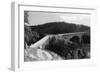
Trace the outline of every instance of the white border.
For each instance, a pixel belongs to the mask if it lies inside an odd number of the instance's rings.
[[[80,6],[80,8],[76,6],[70,5],[71,6],[62,7],[50,6],[46,6],[32,5],[31,3],[29,4],[21,3],[15,2],[17,3],[13,3],[12,10],[13,15],[16,15],[12,17],[12,24],[15,24],[12,27],[12,32],[13,30],[12,34],[13,36],[12,47],[13,45],[12,50],[12,61],[11,68],[16,71],[21,70],[29,70],[34,69],[32,70],[39,69],[47,69],[49,66],[49,68],[53,68],[58,67],[56,68],[67,67],[71,67],[75,66],[73,67],[88,66],[95,65],[97,60],[96,49],[93,48],[95,48],[93,40],[95,40],[94,33],[95,33],[94,29],[96,28],[95,23],[96,25],[96,8],[90,7],[89,8],[87,7]],[[71,60],[55,61],[50,61],[34,62],[24,62],[24,37],[23,39],[24,35],[24,10],[39,11],[43,11],[58,12],[62,12],[60,13],[65,12],[80,13],[90,14],[91,16],[91,33],[92,31],[91,36],[92,36],[91,41],[91,59],[77,60]],[[23,49],[20,49],[21,48]]]

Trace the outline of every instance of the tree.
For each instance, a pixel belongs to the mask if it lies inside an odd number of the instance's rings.
[[[32,31],[29,26],[26,26],[25,24],[24,29],[24,39],[25,41],[23,42],[29,46],[34,43],[39,39],[39,35],[36,31]]]
[[[29,23],[28,18],[29,14],[28,16],[28,11],[24,11],[24,23]]]

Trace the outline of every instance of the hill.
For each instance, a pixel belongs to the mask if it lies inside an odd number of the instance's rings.
[[[36,26],[31,26],[32,31],[37,31],[38,33],[49,34],[59,34],[66,33],[79,32],[83,32],[91,29],[90,28],[89,26],[82,25],[78,25],[73,23],[59,22],[52,22],[50,23],[41,24]]]

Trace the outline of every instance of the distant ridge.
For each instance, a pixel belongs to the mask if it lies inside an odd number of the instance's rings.
[[[49,22],[51,23],[47,23],[35,26],[31,26],[32,31],[36,31],[40,33],[47,34],[57,34],[66,33],[79,32],[83,32],[91,29],[90,28],[89,26],[82,25],[78,25],[73,23],[59,22]]]

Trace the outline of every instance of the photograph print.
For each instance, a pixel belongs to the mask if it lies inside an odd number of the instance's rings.
[[[90,59],[91,55],[90,43],[90,17],[91,15],[87,13],[82,13],[58,12],[40,11],[31,11],[25,10],[24,13],[24,62],[44,61],[61,60],[75,60],[86,59]]]

